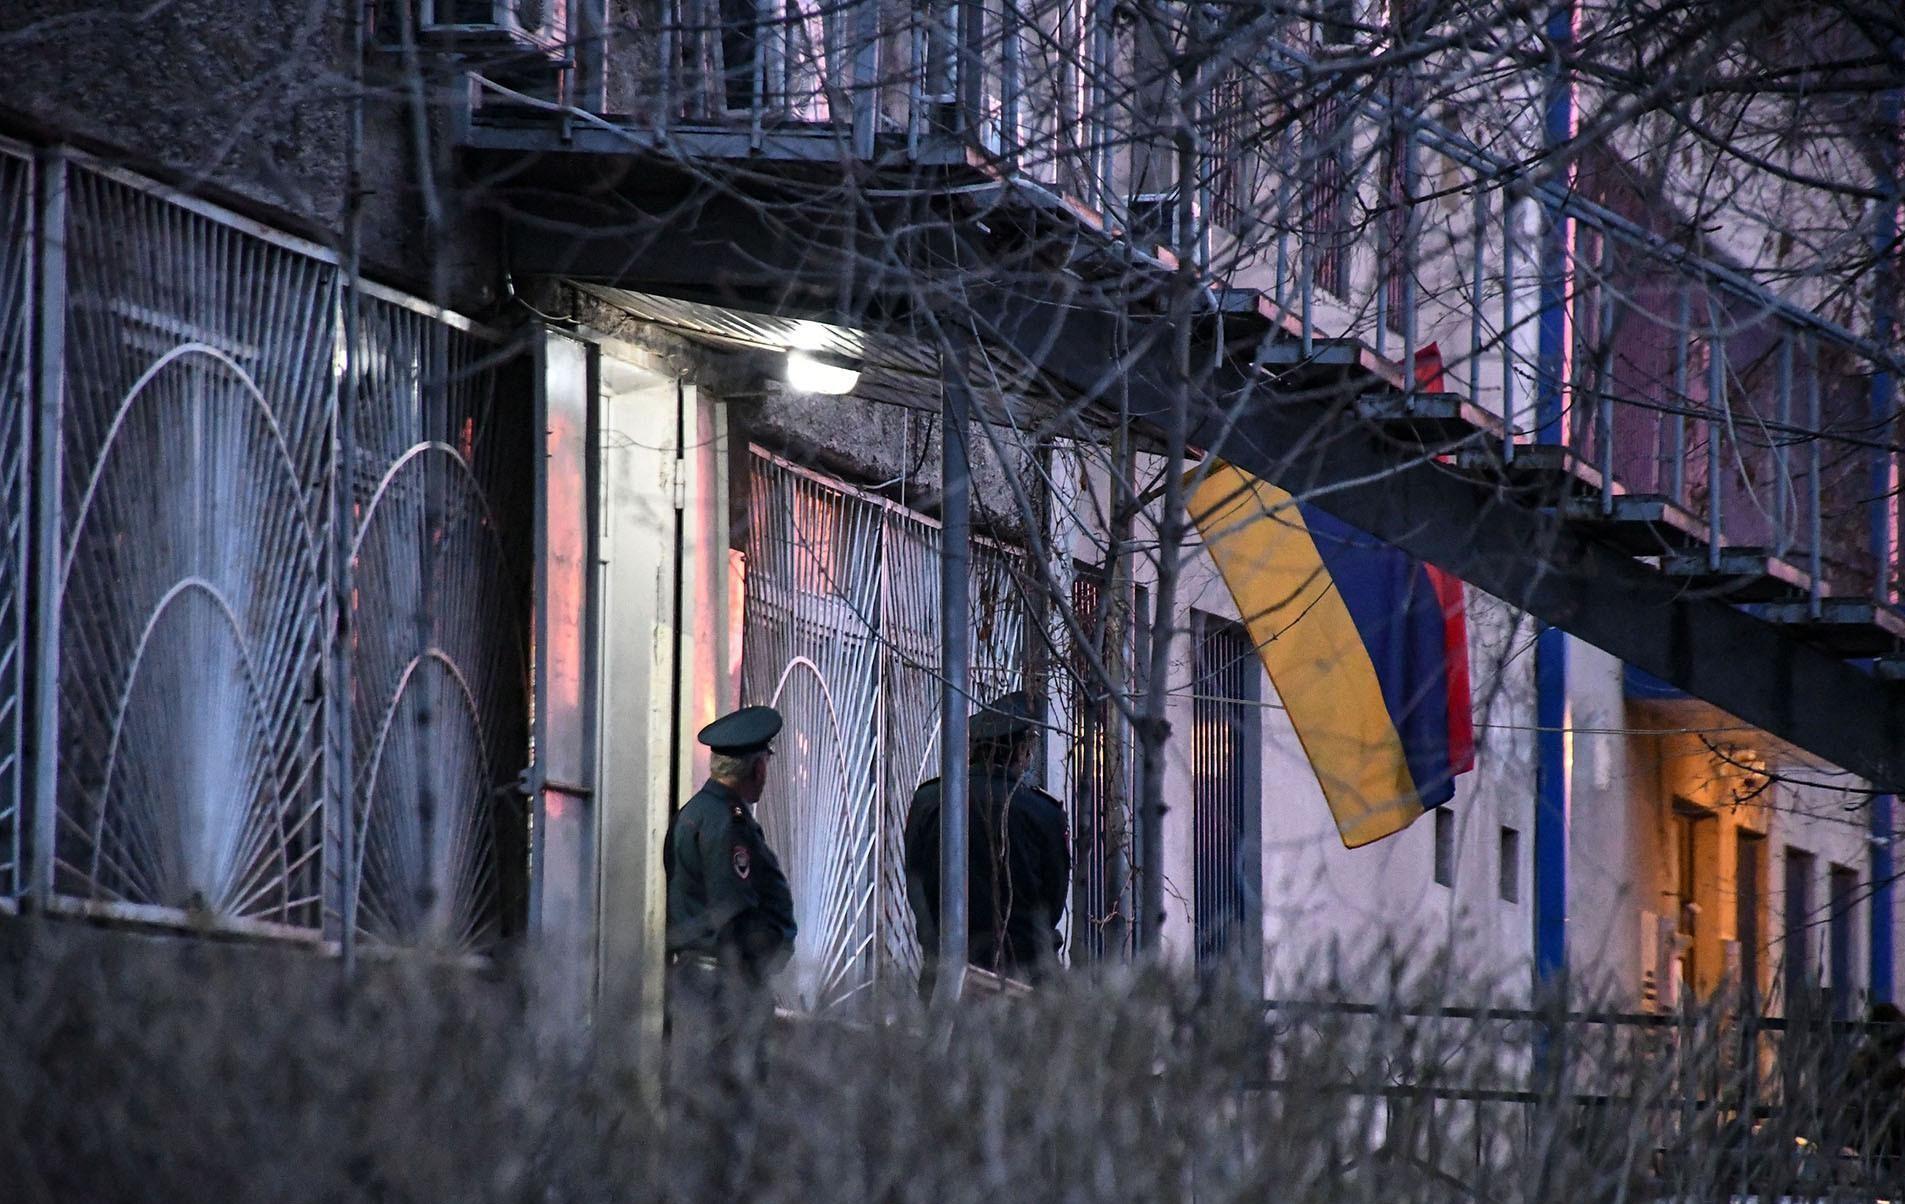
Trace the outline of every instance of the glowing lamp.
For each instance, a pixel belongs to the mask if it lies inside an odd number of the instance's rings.
[[[785,379],[791,389],[809,393],[835,395],[850,393],[856,386],[861,374],[859,367],[851,361],[810,351],[790,350],[786,356]]]

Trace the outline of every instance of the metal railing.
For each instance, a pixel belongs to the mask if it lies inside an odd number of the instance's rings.
[[[1320,340],[1360,339],[1393,364],[1412,365],[1433,346],[1446,378],[1501,418],[1500,459],[1536,438],[1565,445],[1577,467],[1577,484],[1607,520],[1625,512],[1625,496],[1657,501],[1665,553],[1693,588],[1730,588],[1742,599],[1799,599],[1811,620],[1835,597],[1893,604],[1899,565],[1890,483],[1896,454],[1886,426],[1897,351],[1759,283],[1747,272],[1675,244],[1639,204],[1592,191],[1590,178],[1507,159],[1425,116],[1411,87],[1372,87],[1299,44],[1254,31],[1247,62],[1212,72],[1200,97],[1200,248],[1220,281],[1258,288],[1288,315],[1306,353]],[[758,152],[773,135],[809,133],[844,156],[915,155],[934,137],[990,158],[1002,174],[1075,196],[1102,213],[1104,234],[1175,243],[1171,223],[1147,219],[1149,200],[1177,188],[1175,162],[1141,165],[1129,105],[1108,83],[1131,55],[1097,5],[759,2],[755,0],[654,0],[617,51],[623,83],[608,105],[653,132],[724,129]],[[1567,311],[1573,338],[1544,361],[1534,333],[1557,306]],[[1504,101],[1501,122],[1528,121]],[[1234,228],[1212,229],[1211,213],[1224,213]],[[1417,392],[1414,372],[1400,371],[1405,393]]]

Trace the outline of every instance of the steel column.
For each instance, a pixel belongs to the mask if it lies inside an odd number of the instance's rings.
[[[935,1003],[954,1004],[962,994],[968,958],[968,797],[969,793],[968,730],[970,661],[969,567],[970,559],[970,466],[968,445],[971,399],[966,373],[967,339],[955,331],[941,352],[943,385],[941,417],[942,520],[940,570],[941,714],[940,743],[940,926]]]

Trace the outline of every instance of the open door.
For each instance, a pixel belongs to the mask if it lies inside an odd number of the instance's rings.
[[[544,335],[543,418],[548,441],[543,460],[537,638],[538,791],[534,928],[556,1001],[584,1020],[598,1007],[651,1042],[661,1035],[664,974],[665,890],[661,852],[669,814],[692,792],[705,765],[693,737],[701,725],[734,704],[727,666],[728,571],[724,407],[706,400],[665,366],[630,348],[595,345],[550,331]]]

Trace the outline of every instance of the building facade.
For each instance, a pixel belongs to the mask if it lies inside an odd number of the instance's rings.
[[[1748,988],[1774,1009],[1824,989],[1836,1010],[1891,996],[1898,927],[1888,803],[1866,781],[1900,750],[1857,743],[1901,636],[1889,505],[1862,494],[1872,457],[1780,434],[1854,427],[1898,352],[1887,327],[1858,331],[1663,239],[1617,161],[1566,182],[1514,182],[1480,140],[1422,116],[1408,76],[1372,92],[1328,71],[1384,14],[1250,33],[1251,70],[1197,90],[1211,153],[1186,161],[1146,29],[1062,7],[979,13],[965,53],[930,15],[872,5],[765,20],[605,4],[369,8],[362,19],[198,0],[119,26],[85,6],[31,4],[0,28],[21,66],[0,89],[0,390],[1,567],[0,808],[7,903],[181,929],[201,923],[353,953],[364,942],[468,955],[526,943],[571,1011],[631,1000],[659,1024],[662,832],[702,769],[692,732],[733,704],[773,702],[791,719],[762,818],[793,879],[802,946],[780,989],[789,1008],[854,1011],[908,992],[919,958],[897,863],[906,798],[936,767],[947,622],[938,590],[950,490],[971,490],[967,697],[1030,687],[1046,705],[1042,781],[1068,802],[1075,847],[1067,959],[1116,959],[1145,943],[1188,967],[1240,966],[1269,993],[1368,992],[1385,957],[1476,998],[1526,998],[1564,965],[1577,987],[1630,1008]],[[1372,848],[1343,849],[1307,760],[1215,564],[1171,534],[1165,481],[1208,452],[1290,474],[1376,533],[1474,575],[1466,606],[1479,757],[1450,804]],[[1538,143],[1554,90],[1533,75],[1509,93],[1502,129]],[[1156,827],[1137,804],[1143,716],[1167,720]],[[951,392],[971,406],[963,481],[942,472]],[[1173,378],[1214,400],[1173,437],[1159,399]],[[1221,368],[1171,376],[1157,365],[1178,330]],[[1301,458],[1322,431],[1349,459],[1326,480]],[[794,357],[848,374],[844,393],[802,386]],[[1242,380],[1297,425],[1221,400]],[[1359,464],[1395,483],[1358,501]]]

